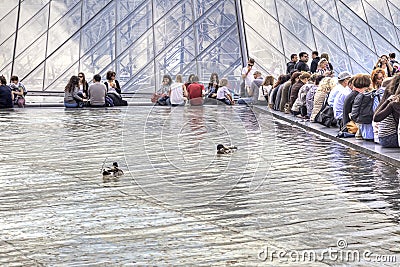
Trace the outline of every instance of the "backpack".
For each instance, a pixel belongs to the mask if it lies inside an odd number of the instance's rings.
[[[355,97],[351,113],[351,117],[354,122],[361,124],[368,124],[372,123],[374,113],[373,108],[374,98],[377,96],[380,101],[380,97],[379,94],[376,94],[376,90],[370,92],[360,93]]]

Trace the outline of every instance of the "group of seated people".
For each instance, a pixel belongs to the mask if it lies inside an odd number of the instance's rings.
[[[277,81],[274,85],[265,95],[268,105],[272,109],[292,114],[301,118],[322,124],[328,127],[335,126],[339,127],[338,137],[353,137],[370,141],[374,141],[384,147],[399,147],[400,87],[400,72],[391,73],[391,77],[387,77],[385,68],[375,67],[371,74],[359,74],[353,75],[346,71],[339,73],[337,78],[316,73],[300,72],[295,69],[289,74],[279,76]]]
[[[121,94],[121,89],[118,80],[115,79],[116,75],[115,71],[108,71],[106,75],[107,81],[101,84],[101,76],[98,74],[94,75],[93,79],[93,83],[89,86],[87,81],[86,81],[84,73],[80,72],[77,76],[72,76],[65,88],[64,97],[64,106],[68,108],[74,108],[86,106],[95,107],[118,106],[127,106],[127,101],[123,100]]]
[[[12,76],[8,85],[6,79],[4,76],[0,76],[0,108],[12,108],[16,106],[20,107],[21,108],[25,107],[25,96],[27,93],[27,91],[23,83],[19,82],[19,78],[16,76]]]

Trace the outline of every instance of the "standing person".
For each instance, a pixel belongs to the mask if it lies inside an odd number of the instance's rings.
[[[312,54],[312,60],[310,68],[310,72],[313,73],[315,73],[317,70],[320,60],[319,54],[318,51],[313,51]]]
[[[235,103],[231,94],[228,88],[227,89],[228,81],[226,78],[222,78],[220,81],[219,88],[217,94],[217,100],[218,100],[228,105],[234,105]]]
[[[300,72],[302,71],[309,72],[310,69],[308,65],[307,64],[309,57],[307,53],[305,52],[300,52],[299,55],[300,60],[296,63],[295,68],[296,69]]]
[[[4,76],[0,76],[0,108],[12,108],[13,106],[13,95],[9,86],[5,85],[7,84],[7,82]]]
[[[73,108],[82,107],[83,105],[84,100],[83,98],[79,96],[78,91],[79,93],[79,80],[78,76],[73,75],[70,79],[68,83],[65,88],[64,101],[64,106],[67,108]]]
[[[10,80],[10,82],[9,87],[11,88],[13,96],[14,105],[18,105],[18,107],[23,108],[25,105],[25,101],[26,89],[23,83],[21,82],[19,82],[19,78],[16,76],[12,76]]]
[[[396,54],[394,53],[389,53],[389,62],[394,68],[394,64],[395,64],[397,63],[398,65],[398,61],[396,61],[395,56],[396,58]]]
[[[391,77],[393,74],[393,69],[392,65],[388,62],[388,57],[386,55],[382,55],[378,60],[374,67],[374,70],[378,68],[380,68],[384,70],[386,72],[387,76],[387,77]]]
[[[246,98],[241,98],[238,100],[238,104],[258,104],[259,98],[259,94],[260,87],[263,82],[263,79],[260,71],[255,71],[253,75],[254,77],[254,79],[248,92],[248,97]]]
[[[90,106],[95,107],[105,107],[106,103],[105,98],[106,100],[107,90],[105,85],[101,83],[101,77],[99,74],[95,74],[97,75],[94,75],[93,80],[94,83],[90,85],[88,89],[88,93],[90,104]]]
[[[295,66],[298,60],[298,58],[297,54],[291,54],[291,61],[290,61],[287,63],[287,67],[286,74],[290,74],[295,70]]]
[[[83,72],[79,72],[78,74],[79,80],[79,92],[83,98],[88,98],[88,90],[89,86],[85,78],[85,74]]]
[[[247,65],[247,66],[242,69],[242,78],[243,80],[241,84],[241,89],[240,96],[243,97],[247,96],[251,86],[252,81],[253,83],[254,77],[253,77],[255,70],[256,72],[255,66],[254,68],[255,61],[253,58],[249,58]]]
[[[192,79],[192,83],[187,87],[189,101],[191,105],[195,106],[199,105],[203,105],[203,96],[205,89],[203,84],[199,84],[199,78],[198,76],[194,76]]]
[[[173,106],[177,106],[184,105],[185,102],[184,97],[187,97],[188,95],[186,88],[182,81],[183,79],[181,74],[177,74],[175,80],[176,82],[171,85],[169,91],[169,99],[167,100],[167,104]]]

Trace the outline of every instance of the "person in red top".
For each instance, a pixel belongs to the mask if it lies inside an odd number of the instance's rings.
[[[205,88],[203,84],[198,84],[199,80],[198,76],[194,76],[192,79],[192,83],[189,85],[187,89],[188,93],[188,97],[191,105],[203,105],[203,96],[205,89]]]

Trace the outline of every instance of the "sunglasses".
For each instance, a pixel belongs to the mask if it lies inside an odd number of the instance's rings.
[[[255,66],[252,64],[248,64],[248,66]]]
[[[83,76],[78,76],[79,78],[83,78]]]

